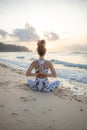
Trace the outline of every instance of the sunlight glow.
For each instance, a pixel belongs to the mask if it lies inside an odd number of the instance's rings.
[[[47,42],[46,45],[46,47],[48,51],[52,50],[53,46],[51,43]]]

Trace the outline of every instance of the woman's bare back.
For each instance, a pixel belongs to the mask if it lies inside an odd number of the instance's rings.
[[[56,77],[56,73],[54,68],[51,62],[50,62],[46,60],[45,59],[44,66],[45,69],[50,69],[51,73],[52,74],[47,74],[47,77]],[[27,71],[26,75],[29,76],[33,76],[31,75],[30,75],[33,68],[34,69],[39,69],[40,70],[41,69],[39,64],[38,60],[34,61],[33,61],[30,66],[28,70]],[[41,74],[41,73],[40,72],[40,74]]]

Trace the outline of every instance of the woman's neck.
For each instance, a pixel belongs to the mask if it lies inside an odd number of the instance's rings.
[[[40,60],[44,60],[44,56],[40,56],[39,58]]]

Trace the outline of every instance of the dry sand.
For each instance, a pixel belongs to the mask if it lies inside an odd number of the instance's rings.
[[[82,98],[78,97],[74,97],[69,91],[70,90],[62,90],[62,88],[60,85],[59,89],[57,89],[52,92],[47,92],[49,93],[44,92],[40,92],[32,91],[27,85],[27,77],[25,76],[25,72],[8,67],[4,65],[0,65],[0,130],[87,130],[87,98]]]

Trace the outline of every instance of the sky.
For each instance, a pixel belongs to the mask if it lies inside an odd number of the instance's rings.
[[[3,43],[7,44],[24,45],[30,49],[35,51],[36,47],[36,42],[41,39],[45,39],[47,44],[46,45],[48,51],[56,52],[59,51],[65,52],[66,51],[87,51],[87,0],[0,0],[0,42],[5,42]]]

